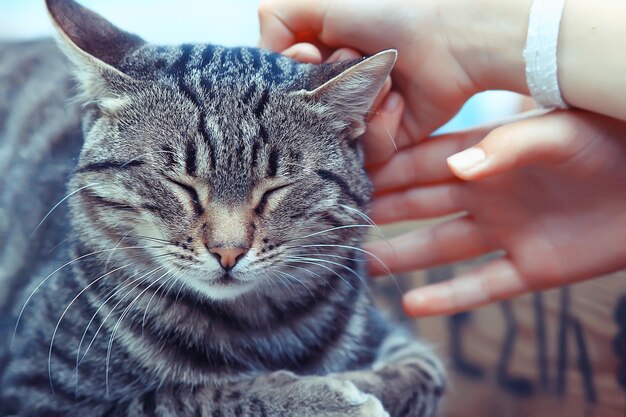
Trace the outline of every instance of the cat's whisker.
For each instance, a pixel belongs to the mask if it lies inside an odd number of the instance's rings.
[[[72,235],[70,235],[59,242],[51,249],[47,252],[48,255],[52,253],[54,251],[60,246],[64,243],[69,241],[76,236]],[[99,232],[106,228],[107,227],[106,225],[96,228],[95,231],[95,232]]]
[[[370,256],[380,264],[383,268],[386,274],[392,276],[391,272],[385,263],[377,256],[371,252],[361,248],[349,245],[335,244],[307,244],[299,246],[301,248],[312,247],[320,247],[318,248],[326,247],[330,248],[334,247],[352,250],[363,253]]]
[[[126,283],[137,275],[137,273],[127,277],[121,282],[111,291],[104,297],[105,299],[97,309],[88,322],[82,335],[77,348],[75,372],[75,386],[78,390],[78,372],[80,364],[82,363],[101,329],[104,324],[104,322],[113,311],[110,312],[105,318],[96,331],[93,337],[85,350],[82,358],[80,358],[80,354],[82,346],[88,331],[101,309],[113,298],[120,293],[126,288],[148,276],[162,268],[158,267],[133,280],[129,283]],[[114,306],[113,310],[125,299],[123,298]],[[166,256],[168,254],[164,254],[156,257]]]
[[[105,324],[107,320],[130,293],[135,288],[136,288],[148,279],[153,274],[165,268],[165,266],[159,266],[144,274],[118,289],[101,304],[92,317],[87,326],[79,343],[77,351],[77,359],[76,370],[84,360],[100,331]],[[79,360],[81,347],[85,337],[91,324],[100,311],[106,304],[109,301],[123,290],[135,283],[137,283],[134,288],[130,289],[113,307],[101,322],[94,335],[91,339],[81,358]]]
[[[294,280],[304,287],[309,293],[313,299],[314,298],[315,298],[314,294],[311,291],[309,287],[309,286],[306,285],[306,283],[300,280],[294,276],[285,272],[278,270],[274,272],[276,272],[287,277],[287,279],[290,278]]]
[[[358,274],[355,270],[347,266],[340,263],[324,259],[313,257],[307,257],[293,256],[290,258],[301,259],[311,261],[316,262],[314,261],[330,264],[339,267],[346,270],[350,272],[358,279],[367,287],[367,284],[362,276]]]
[[[362,258],[357,258],[338,255],[334,254],[317,252],[313,254],[307,253],[300,253],[297,255],[302,256],[322,256],[340,259],[363,263],[367,262],[367,260]]]
[[[131,235],[132,238],[136,238],[149,240],[157,242],[165,243],[166,244],[173,245],[173,243],[171,241],[150,236],[138,235]]]
[[[377,237],[381,238],[392,251],[392,252],[396,252],[393,248],[382,229],[374,222],[372,218],[362,211],[356,208],[341,204],[338,205],[350,211],[354,212],[369,223],[376,226],[375,230],[379,233]]]
[[[397,151],[398,153],[399,149],[397,145],[393,136],[387,127],[388,126],[383,125],[383,127],[385,130],[391,143],[393,144],[396,153]],[[380,112],[376,111],[371,111],[366,113],[376,115],[380,115]]]
[[[393,136],[386,126],[383,126],[387,134],[390,141],[393,145],[396,153],[399,152],[399,149]]]
[[[109,369],[113,343],[117,332],[123,320],[131,309],[144,293],[150,289],[153,285],[172,272],[168,270],[163,275],[152,282],[137,295],[129,304],[123,311],[115,325],[109,340],[106,356],[105,371],[105,394],[107,398],[109,394]]]
[[[277,277],[289,291],[292,297],[296,297],[296,295],[293,290],[293,284],[289,282],[286,278],[281,276],[276,273],[278,271],[273,271],[273,274],[276,279]]]
[[[137,263],[131,263],[112,270],[102,275],[91,282],[82,289],[68,304],[62,313],[53,331],[49,348],[48,357],[48,374],[50,387],[52,392],[55,392],[52,379],[52,370],[51,361],[54,342],[57,333],[61,323],[66,314],[69,310],[75,301],[86,291],[98,282],[108,276],[118,271],[131,266],[135,265]]]
[[[143,329],[144,329],[148,311],[149,311],[150,304],[151,304],[154,298],[161,289],[163,287],[168,283],[171,281],[177,279],[175,278],[177,277],[173,276],[163,281],[159,286],[154,292],[150,298],[146,306],[142,320],[142,336],[143,334]]]
[[[319,274],[307,268],[294,265],[289,265],[289,268],[293,268],[304,271],[305,272],[310,273],[316,276],[317,277],[327,285],[337,294],[337,292],[335,288],[323,277]]]
[[[328,247],[330,248],[335,247],[352,250],[363,253],[370,256],[375,260],[382,266],[386,276],[393,280],[394,283],[399,292],[402,293],[402,289],[397,281],[396,277],[392,273],[385,263],[377,256],[371,252],[361,248],[349,245],[333,244],[308,244],[306,245],[302,245],[298,248],[313,247]]]
[[[136,273],[125,278],[111,291],[105,296],[106,299],[96,311],[96,313],[92,316],[85,329],[82,335],[77,349],[76,360],[76,365],[74,370],[75,390],[75,395],[78,396],[78,390],[79,368],[80,363],[82,363],[82,360],[80,360],[80,353],[83,342],[90,327],[93,321],[102,307],[110,300],[119,289],[120,286],[126,284],[130,280],[136,276]]]
[[[113,255],[114,251],[111,251],[111,252],[108,257],[104,267],[104,269],[105,271],[108,267],[108,265]],[[128,235],[131,232],[127,232],[118,242],[114,247],[113,249],[116,249]]]
[[[179,297],[181,292],[184,287],[184,283],[181,279],[181,284],[175,298],[174,305],[177,303]]]
[[[174,302],[172,306],[175,307],[178,301],[178,299],[183,288],[184,288],[185,284],[183,279],[178,279],[174,281],[176,282],[174,283],[178,282],[180,285],[175,297]]]
[[[353,228],[376,228],[376,225],[366,224],[356,224],[354,225],[348,225],[338,226],[323,230],[312,233],[299,237],[292,239],[292,241],[305,239],[311,237],[320,235],[334,231],[339,230]]]
[[[353,291],[357,291],[355,287],[340,274],[338,272],[327,266],[319,263],[314,260],[312,261],[301,259],[299,259],[290,257],[285,260],[287,262],[292,262],[308,264],[316,266],[327,270],[335,275],[350,287]]]
[[[372,225],[375,225],[375,222],[371,219],[372,218],[362,211],[356,208],[346,205],[342,204],[338,204],[338,206],[355,213],[360,217]]]
[[[77,189],[71,192],[64,197],[52,207],[34,229],[29,236],[29,238],[33,238],[32,237],[46,220],[50,216],[53,211],[69,198],[75,194],[87,188],[99,185],[99,183],[91,183]]]
[[[323,280],[325,279],[319,274],[306,268],[293,265],[291,265],[288,267],[298,269],[312,274]]]
[[[155,247],[137,246],[132,247],[127,247],[112,249],[107,249],[95,251],[82,255],[67,262],[61,266],[56,269],[48,275],[32,290],[30,294],[25,301],[18,315],[14,329],[10,348],[13,349],[14,342],[15,338],[21,318],[28,304],[36,292],[42,287],[45,282],[58,272],[64,268],[77,262],[88,257],[96,255],[102,253],[108,252],[112,250],[131,249],[140,249],[153,248]]]
[[[182,286],[182,282],[183,282],[180,278],[178,274],[174,273],[172,278],[174,278],[169,286],[166,286],[164,290],[159,297],[159,301],[158,301],[160,304],[164,296],[169,295],[170,291],[172,291],[175,285],[180,281]]]

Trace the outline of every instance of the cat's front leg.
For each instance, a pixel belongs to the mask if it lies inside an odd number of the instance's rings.
[[[126,404],[118,406],[110,415],[136,417],[181,417],[185,416],[226,417],[389,417],[379,400],[372,395],[363,393],[350,381],[318,376],[298,376],[290,372],[281,371],[244,381],[225,383],[219,386],[185,387],[170,388],[165,387],[137,398]]]
[[[318,376],[298,376],[290,372],[280,371],[267,375],[258,377],[251,381],[225,385],[209,389],[212,400],[204,404],[201,415],[206,416],[237,417],[354,417],[389,417],[379,400],[372,395],[363,393],[350,381]]]
[[[442,365],[429,347],[417,341],[403,331],[396,331],[389,335],[383,344],[377,361],[370,370],[348,372],[332,375],[333,377],[351,381],[362,391],[373,395],[381,400],[385,409],[393,417],[428,417],[437,415],[438,406],[445,390],[445,376]]]

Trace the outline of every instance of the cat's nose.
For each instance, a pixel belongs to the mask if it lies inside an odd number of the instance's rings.
[[[224,247],[213,247],[209,248],[209,252],[219,261],[223,269],[227,271],[233,268],[236,264],[247,252],[249,248],[233,247],[226,248]]]

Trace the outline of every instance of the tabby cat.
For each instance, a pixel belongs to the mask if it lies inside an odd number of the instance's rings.
[[[445,385],[441,366],[427,346],[387,323],[373,306],[365,284],[364,251],[359,247],[370,224],[366,213],[371,190],[357,137],[364,132],[366,115],[397,57],[390,49],[360,61],[326,65],[301,64],[265,50],[207,45],[155,46],[121,30],[93,12],[69,0],[47,0],[47,6],[73,70],[51,41],[0,45],[0,170],[2,177],[0,236],[4,244],[0,252],[1,375],[0,414],[26,416],[434,416]]]

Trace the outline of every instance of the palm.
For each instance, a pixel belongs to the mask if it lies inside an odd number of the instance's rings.
[[[459,190],[459,198],[472,217],[478,233],[491,249],[503,249],[512,265],[530,288],[536,289],[604,272],[595,266],[616,262],[610,248],[598,248],[598,242],[608,243],[626,240],[626,228],[618,228],[621,215],[622,224],[626,220],[624,210],[626,199],[626,169],[617,170],[601,165],[594,167],[595,175],[588,175],[580,165],[565,165],[557,168],[539,167],[528,168],[475,182],[465,183]],[[621,148],[621,159],[626,162],[626,153]]]
[[[396,154],[385,166],[371,173],[377,189],[377,197],[373,205],[373,218],[380,223],[448,215],[466,211],[463,216],[392,239],[389,245],[382,243],[373,244],[370,249],[394,271],[407,271],[470,258],[501,250],[505,254],[447,285],[472,285],[475,298],[468,301],[443,300],[436,312],[452,311],[532,290],[562,285],[616,270],[624,266],[626,257],[626,123],[597,116],[578,117],[595,135],[577,135],[561,149],[550,150],[548,157],[531,166],[515,169],[480,180],[461,182],[454,177],[445,163],[445,158],[479,141],[487,131],[476,131],[436,138]],[[383,271],[373,264],[374,274]],[[528,138],[519,137],[513,139],[523,141]]]

